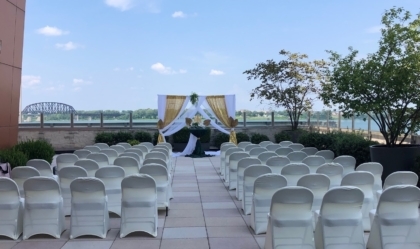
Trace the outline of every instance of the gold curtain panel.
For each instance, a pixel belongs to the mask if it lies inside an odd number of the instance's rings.
[[[166,104],[164,120],[159,120],[157,125],[159,129],[163,129],[176,119],[175,118],[179,115],[179,114],[186,98],[186,96],[167,95],[166,98]],[[159,143],[164,141],[162,134],[159,134],[158,141]]]
[[[226,127],[231,128],[229,120],[229,117],[225,101],[225,96],[223,95],[214,95],[210,96],[207,96],[206,99],[209,105],[215,114],[218,120],[220,120]]]

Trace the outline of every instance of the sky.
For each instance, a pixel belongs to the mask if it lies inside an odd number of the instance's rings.
[[[359,50],[361,58],[376,50],[380,36],[381,18],[385,11],[396,5],[416,14],[420,12],[420,1],[416,0],[315,0],[297,0],[293,1],[275,0],[251,1],[213,0],[28,0],[26,8],[22,81],[22,107],[39,102],[58,102],[71,105],[77,110],[134,110],[144,108],[157,109],[157,94],[180,95],[190,95],[193,91],[201,95],[236,94],[236,110],[269,110],[269,105],[258,100],[250,101],[250,91],[259,85],[258,81],[248,81],[243,72],[269,59],[280,60],[279,51],[283,49],[290,51],[308,54],[310,60],[329,58],[325,50],[332,50],[346,55],[350,45]],[[325,107],[320,101],[316,101],[313,110],[321,110]]]

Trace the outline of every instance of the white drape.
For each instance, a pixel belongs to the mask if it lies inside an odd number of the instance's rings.
[[[187,96],[182,106],[181,110],[175,119],[170,123],[162,129],[159,129],[159,133],[161,133],[165,141],[165,131],[167,131],[173,124],[178,122],[179,121],[179,117],[183,114],[183,112],[188,104],[190,100],[190,97]],[[165,114],[166,110],[166,99],[167,95],[158,95],[158,119],[164,121]],[[172,133],[172,134],[176,132],[176,131]]]

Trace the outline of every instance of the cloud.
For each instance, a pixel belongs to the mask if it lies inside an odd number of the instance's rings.
[[[186,17],[186,13],[185,15],[182,11],[177,11],[173,13],[172,16],[174,18],[185,18]]]
[[[131,9],[134,5],[132,0],[105,0],[105,4],[109,5],[108,6],[116,8],[122,11],[125,11]]]
[[[151,13],[160,13],[160,1],[162,0],[104,0],[105,4],[109,6],[117,9],[123,12],[131,9],[138,5],[144,9],[145,10]]]
[[[76,49],[82,47],[80,44],[77,44],[70,41],[71,42],[63,43],[57,43],[56,46],[57,48],[62,49],[67,51]]]
[[[81,87],[76,87],[71,90],[75,91],[80,91],[81,89]]]
[[[22,84],[23,88],[33,88],[40,84],[41,82],[41,78],[40,76],[28,75],[23,75],[22,78]]]
[[[93,82],[82,79],[75,79],[77,78],[73,79],[73,86],[88,85],[93,84],[91,83]]]
[[[180,69],[179,72],[180,74],[184,74],[187,73],[187,70],[183,69]]]
[[[219,70],[212,69],[210,72],[210,75],[216,75],[214,76],[224,75],[224,72]]]
[[[46,27],[41,28],[37,30],[37,33],[40,34],[48,36],[59,36],[69,34],[69,32],[68,31],[64,31],[56,27],[44,26]]]
[[[384,26],[383,25],[379,25],[377,26],[373,26],[367,29],[366,30],[367,33],[379,33],[382,31],[380,30],[384,28]]]
[[[64,89],[64,85],[61,84],[56,86],[51,86],[44,89],[46,91],[50,92],[55,91],[59,91]]]
[[[112,70],[116,71],[120,71],[120,69],[121,68],[117,67]]]
[[[153,64],[151,67],[151,69],[161,74],[175,74],[176,72],[170,67],[166,67],[161,63],[158,62],[158,63]]]
[[[126,70],[129,71],[133,71],[134,69],[134,67],[130,67]]]

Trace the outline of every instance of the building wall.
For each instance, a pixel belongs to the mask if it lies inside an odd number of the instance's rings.
[[[24,28],[25,10],[26,0],[0,0],[0,39],[1,43],[0,58],[0,149],[10,147],[17,143],[18,133],[18,127],[19,111],[21,87],[22,61]]]

